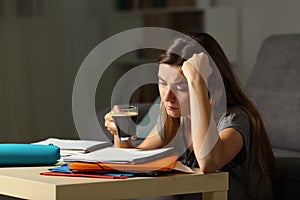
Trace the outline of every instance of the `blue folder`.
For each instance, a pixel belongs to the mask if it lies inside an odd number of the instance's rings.
[[[47,165],[51,165],[57,163],[57,162],[60,158],[60,148],[54,145],[49,145],[27,144],[0,144],[0,166],[30,166]]]

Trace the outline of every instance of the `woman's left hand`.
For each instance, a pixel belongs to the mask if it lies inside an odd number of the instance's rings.
[[[207,80],[210,75],[211,75],[212,71],[211,65],[210,67],[208,57],[205,53],[202,52],[198,54],[195,54],[189,59],[183,63],[182,70],[184,75],[187,79],[189,81],[198,80],[198,78],[202,77],[206,84],[207,86]]]

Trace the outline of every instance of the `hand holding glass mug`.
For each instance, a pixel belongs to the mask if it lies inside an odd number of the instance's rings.
[[[117,105],[115,106],[114,106],[110,113],[106,114],[105,117],[105,125],[110,132],[114,135],[118,135],[118,140],[122,142],[136,139],[136,130],[138,115],[138,108],[135,106],[131,106]]]

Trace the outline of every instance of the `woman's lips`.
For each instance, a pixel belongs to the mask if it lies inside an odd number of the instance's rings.
[[[178,108],[167,105],[165,105],[166,109],[169,110],[173,110],[178,109]]]

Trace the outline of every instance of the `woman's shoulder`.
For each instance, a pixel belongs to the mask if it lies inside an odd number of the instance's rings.
[[[238,119],[240,118],[249,119],[249,118],[247,114],[242,108],[238,107],[234,107],[227,109],[227,111],[221,115],[220,116],[219,121],[226,119]]]
[[[227,117],[228,115],[241,116],[248,117],[247,113],[241,108],[239,107],[230,107],[232,108],[228,108],[226,113],[225,114]]]
[[[217,125],[219,131],[223,130],[223,129],[231,127],[236,129],[241,132],[246,134],[247,133],[250,131],[250,122],[249,118],[247,114],[243,109],[236,107],[226,110],[228,111],[227,112],[222,114],[219,119]]]

